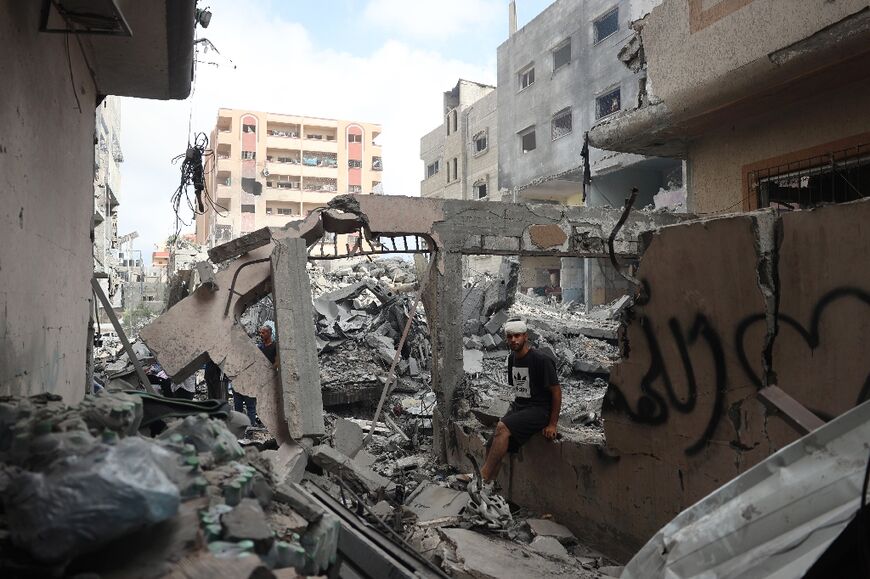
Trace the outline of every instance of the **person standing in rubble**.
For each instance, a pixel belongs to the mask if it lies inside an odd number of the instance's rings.
[[[271,326],[267,325],[263,325],[258,331],[261,341],[258,346],[272,365],[273,369],[277,369],[277,344],[273,339],[273,332]],[[234,391],[234,407],[237,412],[246,412],[252,426],[260,424],[257,418],[256,409],[256,397],[245,396]]]
[[[539,432],[549,440],[555,440],[557,433],[557,424],[561,407],[562,394],[554,360],[545,353],[530,346],[525,322],[521,320],[510,320],[504,325],[505,337],[511,351],[507,361],[508,381],[513,390],[515,398],[508,411],[497,424],[494,435],[490,441],[484,466],[481,470],[481,479],[491,485],[498,473],[502,460],[507,452],[515,452],[535,434]]]

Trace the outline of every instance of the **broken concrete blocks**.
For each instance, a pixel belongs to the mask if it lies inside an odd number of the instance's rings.
[[[361,493],[375,494],[391,485],[391,481],[368,468],[357,464],[351,459],[333,448],[326,445],[318,445],[311,450],[311,460],[320,467],[338,476]]]
[[[529,519],[527,522],[532,533],[537,537],[551,537],[556,539],[564,545],[576,544],[577,540],[573,533],[566,527],[549,519]]]

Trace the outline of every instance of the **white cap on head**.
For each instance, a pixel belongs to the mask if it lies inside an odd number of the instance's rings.
[[[520,334],[527,333],[527,327],[525,321],[518,319],[513,319],[508,321],[504,325],[504,331],[506,335]]]

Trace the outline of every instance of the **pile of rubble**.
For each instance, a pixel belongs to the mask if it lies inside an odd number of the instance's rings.
[[[68,407],[55,395],[0,399],[0,575],[20,577],[70,576],[84,574],[144,577],[176,576],[193,577],[219,576],[236,577],[269,577],[319,574],[335,561],[340,522],[299,487],[274,475],[277,456],[242,448],[224,420],[194,413],[184,418],[164,419],[165,427],[155,437],[154,401],[147,395],[105,392],[87,397],[75,407]],[[293,569],[290,575],[268,570]]]

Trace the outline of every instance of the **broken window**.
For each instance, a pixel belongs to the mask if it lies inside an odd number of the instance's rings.
[[[352,159],[348,161],[348,164],[349,168],[361,168],[362,166],[362,162],[363,161],[359,160]]]
[[[519,74],[519,82],[520,90],[522,90],[533,84],[535,81],[535,71],[534,66],[530,66],[523,70]]]
[[[532,126],[519,133],[521,148],[523,154],[533,151],[536,147],[535,127]]]
[[[256,125],[252,124],[243,124],[243,133],[256,133]]]
[[[360,185],[350,185],[348,189],[349,193],[362,193],[362,186]]]
[[[614,34],[618,29],[618,8],[614,8],[612,11],[594,21],[594,42],[597,43]]]
[[[552,123],[552,139],[555,140],[571,133],[572,131],[572,112],[570,106],[558,112],[553,116]]]
[[[244,213],[255,213],[255,205],[253,204],[242,204],[241,207],[241,212]]]
[[[569,64],[571,60],[571,43],[570,38],[567,41],[553,51],[553,70],[554,72]]]
[[[758,207],[783,207],[791,209],[803,209],[826,203],[841,203],[863,198],[870,182],[870,144],[829,153],[782,165],[774,166],[749,173],[748,182],[756,197]]]
[[[377,156],[373,156],[372,159],[372,170],[377,171],[381,171],[383,168],[383,166],[381,157]]]
[[[620,110],[621,106],[620,88],[617,88],[603,95],[596,98],[596,119],[612,114]]]
[[[488,135],[486,130],[476,133],[473,139],[474,146],[474,150],[475,154],[480,154],[487,150],[488,144]]]
[[[485,180],[474,183],[473,188],[474,198],[479,200],[486,198],[488,194],[487,185],[486,181]]]
[[[436,161],[428,165],[426,171],[426,178],[430,178],[438,173],[440,169],[440,160],[436,160]]]
[[[256,158],[256,152],[252,151],[242,151],[242,159],[245,160],[255,160]]]

